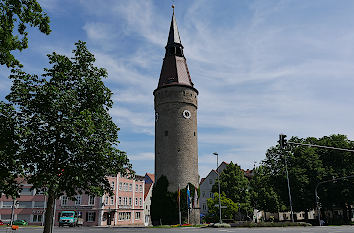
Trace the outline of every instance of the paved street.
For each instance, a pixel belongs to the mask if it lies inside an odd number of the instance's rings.
[[[70,233],[74,232],[101,233],[119,232],[130,233],[158,233],[169,232],[173,233],[177,232],[190,233],[214,233],[218,232],[223,233],[233,232],[237,233],[256,232],[266,232],[273,233],[271,232],[302,233],[315,233],[319,232],[324,233],[354,233],[354,226],[340,226],[338,227],[289,227],[283,228],[279,227],[265,228],[207,228],[134,228],[130,227],[126,228],[122,227],[116,228],[99,228],[95,227],[69,228],[58,228],[56,227],[53,231],[53,233]],[[16,232],[23,233],[40,233],[44,230],[41,228],[21,228]],[[0,232],[6,232],[6,228],[0,228]],[[8,232],[13,232],[15,231],[8,230]]]

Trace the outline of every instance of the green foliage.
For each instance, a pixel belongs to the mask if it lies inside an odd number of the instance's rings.
[[[221,194],[221,200],[220,198],[221,206],[226,206],[226,208],[222,208],[221,215],[222,215],[222,219],[235,219],[235,217],[239,211],[239,207],[238,204],[240,203],[235,203],[229,198],[228,198],[223,194]],[[206,221],[209,222],[219,222],[220,215],[219,210],[219,197],[218,193],[214,192],[214,198],[211,198],[207,199],[208,211],[208,213],[206,217]]]
[[[0,100],[0,165],[1,169],[0,178],[0,193],[3,193],[8,196],[17,197],[20,190],[20,185],[15,181],[23,171],[22,172],[22,167],[17,154],[18,146],[16,142],[18,139],[18,135],[16,135],[17,130],[16,128],[17,124],[15,116],[16,113],[13,107],[9,104],[7,104]]]
[[[220,186],[221,194],[230,199],[235,203],[240,203],[241,207],[241,211],[242,215],[247,216],[252,211],[251,204],[249,188],[249,183],[248,179],[244,175],[244,173],[238,165],[231,162],[222,172],[220,175]],[[212,192],[218,192],[218,181],[217,179],[212,188]]]
[[[25,175],[29,183],[33,184],[33,188],[47,190],[49,203],[65,193],[69,198],[79,193],[87,193],[99,195],[112,192],[111,188],[106,176],[120,172],[125,174],[130,165],[125,153],[117,149],[119,128],[115,124],[109,114],[109,110],[113,103],[111,99],[112,93],[104,84],[102,79],[107,77],[106,69],[94,67],[95,57],[88,51],[84,42],[79,41],[73,53],[74,57],[70,59],[65,56],[54,53],[48,56],[51,68],[44,69],[46,73],[41,76],[27,74],[20,69],[13,70],[10,77],[13,81],[11,92],[6,98],[17,112],[10,117],[15,120],[18,137],[16,141],[18,158],[25,171]],[[51,218],[46,215],[46,221]],[[49,210],[45,213],[51,214]]]
[[[17,50],[21,51],[28,47],[28,33],[26,29],[29,26],[38,28],[43,33],[48,34],[51,32],[49,24],[50,21],[48,16],[43,12],[39,3],[35,0],[2,0],[0,3],[0,65],[5,65],[8,67],[22,66],[11,52]]]
[[[251,189],[250,188],[251,200],[252,206],[257,209],[262,210],[269,212],[276,212],[280,211],[281,204],[279,195],[275,192],[274,188],[270,184],[272,178],[263,166],[254,169],[254,175],[250,181],[250,185]]]
[[[269,149],[266,154],[266,159],[262,161],[261,175],[257,177],[257,169],[254,181],[251,185],[254,191],[253,200],[253,205],[268,210],[271,203],[275,201],[277,196],[280,206],[285,205],[289,210],[289,201],[287,183],[285,169],[285,159],[284,155],[286,155],[294,211],[304,211],[315,208],[315,198],[314,191],[316,186],[319,182],[333,179],[333,177],[342,177],[354,175],[354,158],[353,153],[349,152],[321,148],[298,146],[289,145],[286,151],[281,150],[278,145]],[[354,190],[353,179],[327,183],[319,186],[318,193],[323,209],[332,209],[334,205],[343,209],[345,213],[344,216],[348,221],[350,213],[346,211],[350,204],[354,204],[354,195],[352,190]],[[290,139],[290,142],[304,143],[350,149],[354,149],[354,142],[350,141],[345,135],[330,135],[318,139],[311,137],[303,139],[294,137]],[[271,198],[263,203],[259,197]],[[273,191],[277,194],[276,196]]]
[[[179,223],[179,218],[178,213],[179,209],[178,202],[178,190],[175,192],[169,192],[168,189],[169,181],[168,183],[167,177],[162,175],[157,181],[154,186],[152,193],[151,208],[151,218],[154,225],[166,224],[171,225]],[[187,187],[180,190],[180,206],[182,221],[182,223],[187,222],[187,214],[188,210],[187,199]],[[194,196],[195,190],[195,186],[189,182],[190,193],[192,203]],[[198,196],[199,198],[199,190],[197,190]]]
[[[151,217],[153,225],[159,225],[161,224],[166,225],[166,224],[170,225],[178,223],[178,206],[176,209],[177,204],[177,200],[174,195],[170,192],[168,190],[169,183],[166,176],[161,176],[157,181],[154,186],[152,191],[151,208]]]

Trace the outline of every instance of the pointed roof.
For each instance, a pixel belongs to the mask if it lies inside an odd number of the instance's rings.
[[[181,44],[180,36],[178,30],[176,19],[175,20],[174,7],[173,9],[173,13],[170,28],[168,40],[167,44],[170,44],[177,43]]]
[[[169,34],[166,47],[165,48],[166,51],[161,70],[158,86],[156,90],[163,87],[170,86],[180,85],[190,87],[197,92],[199,92],[193,87],[194,85],[191,79],[186,60],[183,53],[183,48],[178,30],[177,24],[174,12],[174,6],[172,6],[173,12],[171,21]]]

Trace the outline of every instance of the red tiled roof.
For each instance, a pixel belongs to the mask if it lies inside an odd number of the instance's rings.
[[[146,173],[146,176],[150,177],[150,178],[153,182],[154,184],[155,182],[155,175],[151,173]]]
[[[153,184],[149,183],[151,184],[145,184],[144,191],[145,191],[144,194],[144,202],[146,198],[149,192],[149,191]]]

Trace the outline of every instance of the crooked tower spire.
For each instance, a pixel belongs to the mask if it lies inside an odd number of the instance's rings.
[[[159,83],[157,89],[165,86],[176,85],[181,85],[193,87],[193,83],[192,83],[185,57],[183,51],[184,48],[181,42],[176,20],[174,12],[174,6],[172,6],[173,12],[171,21],[169,34],[167,42],[165,49],[166,50],[160,75]]]

